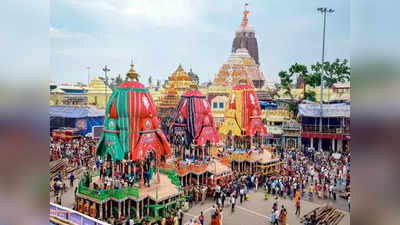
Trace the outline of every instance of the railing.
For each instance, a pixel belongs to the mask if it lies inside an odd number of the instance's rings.
[[[163,169],[167,169],[168,171],[171,170],[175,169],[174,165],[167,163],[163,162],[161,163],[160,164],[160,172],[162,168]]]
[[[241,161],[245,160],[249,161],[253,161],[254,159],[253,155],[252,155],[245,153],[241,153],[237,154],[231,154],[230,156],[232,160]]]
[[[93,189],[89,187],[86,187],[83,183],[83,178],[80,183],[78,185],[78,193],[82,194],[101,200],[112,197],[119,199],[121,199],[128,196],[133,196],[137,198],[139,198],[139,188],[137,187],[130,187],[119,189],[109,188],[111,189],[97,190]]]
[[[317,125],[303,125],[302,127],[302,131],[305,132],[325,133],[332,133],[343,134],[344,130],[346,130],[342,127],[337,125],[323,125],[322,128],[322,132],[320,132],[320,127]]]
[[[221,157],[220,160],[221,163],[225,165],[230,166],[230,159],[227,157]]]
[[[198,173],[202,172],[207,170],[207,164],[198,164],[200,165],[195,164],[191,164],[183,167],[177,168],[176,169],[176,173],[181,174],[181,175],[184,174],[189,173],[187,172],[192,171]],[[167,164],[166,164],[162,166],[167,166],[163,169],[172,170],[168,168],[170,166]],[[174,169],[173,167],[172,169]]]
[[[160,167],[159,169],[160,173],[167,175],[168,175],[168,178],[171,179],[171,183],[172,183],[178,186],[179,188],[181,184],[180,183],[180,179],[178,175],[177,174],[175,169],[170,170],[165,168]]]
[[[201,165],[191,164],[193,165],[189,165],[191,166],[191,170],[198,173],[202,172],[206,170],[207,170],[207,164],[199,164]]]

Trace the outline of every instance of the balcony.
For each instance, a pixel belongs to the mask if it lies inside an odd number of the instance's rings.
[[[349,127],[345,127],[347,128],[337,125],[323,125],[322,128],[322,132],[320,132],[320,128],[319,125],[303,125],[302,128],[302,132],[306,132],[321,133],[330,133],[341,134],[350,133],[350,129]]]

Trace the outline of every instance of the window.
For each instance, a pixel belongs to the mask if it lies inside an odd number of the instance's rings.
[[[224,106],[224,103],[222,102],[219,103],[219,107],[221,110]]]
[[[213,102],[213,108],[217,108],[217,102]]]

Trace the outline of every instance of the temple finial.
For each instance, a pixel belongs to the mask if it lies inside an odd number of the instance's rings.
[[[242,27],[246,27],[248,23],[247,15],[251,12],[248,10],[247,9],[248,3],[245,3],[245,9],[244,9],[242,21],[241,25]]]

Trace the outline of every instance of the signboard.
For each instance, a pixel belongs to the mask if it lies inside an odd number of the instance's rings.
[[[285,121],[283,124],[283,128],[284,130],[288,130],[299,131],[300,129],[300,124],[293,120],[288,120],[290,121]]]
[[[273,134],[277,134],[281,135],[283,132],[282,127],[280,126],[267,126],[267,132]]]
[[[92,129],[93,138],[100,138],[101,134],[103,131],[103,126],[93,126]]]
[[[81,119],[77,119],[75,125],[76,128],[80,130],[86,130],[87,128],[87,119],[83,119],[83,118]]]
[[[339,103],[341,104],[323,104],[323,109],[322,116],[325,117],[344,117],[349,118],[350,116],[350,105],[348,105],[344,103]],[[301,116],[308,117],[320,117],[321,115],[320,105],[318,104],[299,104],[298,109],[299,109],[299,113]]]

